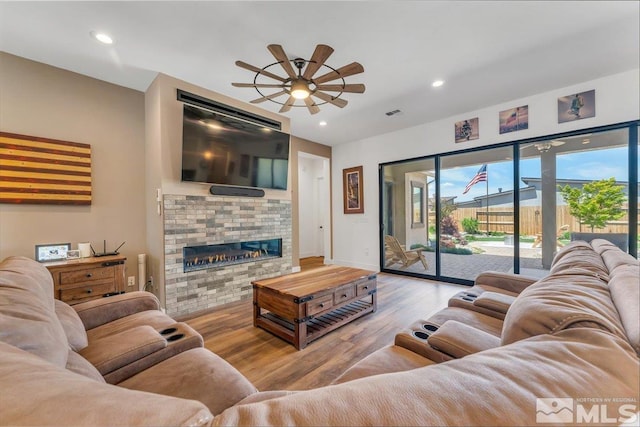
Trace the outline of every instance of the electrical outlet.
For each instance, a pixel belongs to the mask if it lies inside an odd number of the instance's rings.
[[[128,279],[128,286],[130,287],[135,286],[135,276],[129,276]]]

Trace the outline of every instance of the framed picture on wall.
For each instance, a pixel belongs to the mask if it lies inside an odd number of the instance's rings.
[[[458,143],[478,139],[479,137],[479,118],[475,117],[477,118],[463,120],[463,121],[456,122],[454,127],[455,131],[455,142]]]
[[[518,107],[502,111],[499,114],[499,133],[502,134],[522,130],[528,129],[528,105]]]
[[[578,120],[593,117],[595,117],[595,90],[592,90],[565,96],[558,98],[558,123]]]
[[[363,194],[363,165],[351,168],[343,169],[343,190],[344,212],[346,214],[359,214],[364,213]]]

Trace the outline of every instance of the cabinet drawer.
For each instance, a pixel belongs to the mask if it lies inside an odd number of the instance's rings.
[[[333,306],[333,294],[327,294],[329,295],[322,296],[307,302],[307,317],[323,311],[327,310]]]
[[[60,285],[69,285],[86,283],[90,281],[96,281],[108,279],[109,280],[113,280],[115,276],[114,269],[113,267],[103,267],[99,268],[93,268],[60,273]]]
[[[334,295],[334,303],[336,305],[354,298],[355,296],[355,285],[350,285],[348,286],[344,286],[335,290]]]
[[[117,291],[114,281],[107,281],[105,282],[96,282],[76,287],[68,287],[60,290],[60,299],[64,302],[70,302],[100,297],[106,293],[112,293]]]
[[[371,291],[376,290],[376,282],[375,278],[370,280],[366,280],[360,283],[356,283],[356,295],[359,296],[363,296],[368,295]]]

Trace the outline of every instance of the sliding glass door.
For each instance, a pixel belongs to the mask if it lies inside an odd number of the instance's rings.
[[[479,273],[489,270],[522,274],[537,277],[546,275],[558,250],[572,240],[608,239],[633,255],[638,256],[639,197],[638,172],[640,138],[636,122],[587,131],[562,134],[551,137],[477,148],[458,152],[380,165],[380,202],[381,234],[380,261],[382,270],[470,285]]]

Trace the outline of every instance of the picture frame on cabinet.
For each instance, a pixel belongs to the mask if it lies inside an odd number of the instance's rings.
[[[63,260],[67,259],[67,254],[71,249],[71,243],[58,243],[56,244],[51,244],[35,245],[35,255],[36,261],[41,262],[47,262],[52,261]]]

